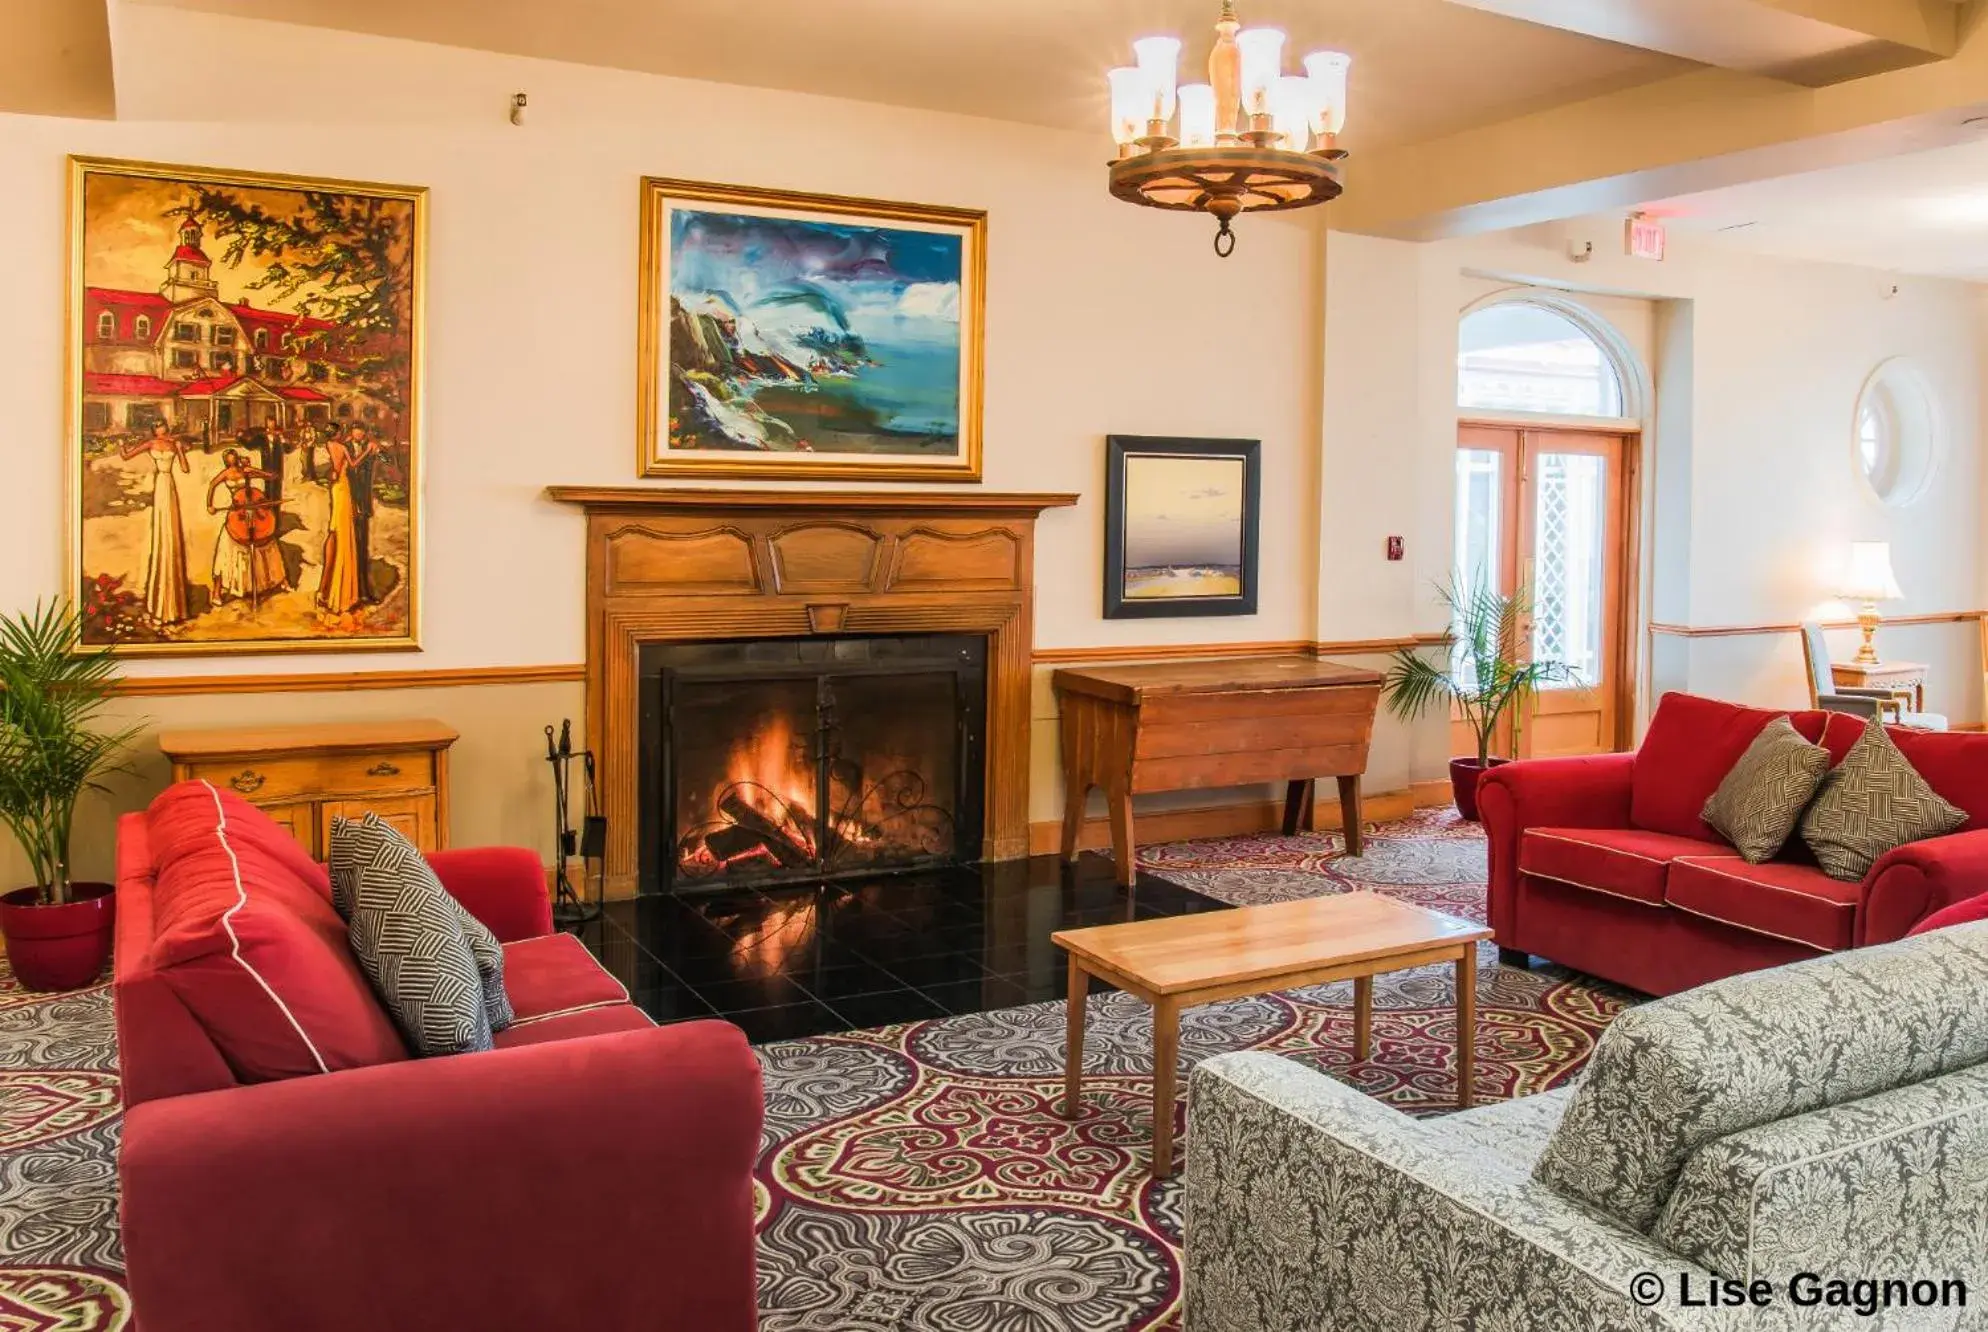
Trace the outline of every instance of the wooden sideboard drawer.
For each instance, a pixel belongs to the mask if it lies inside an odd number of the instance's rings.
[[[431,788],[435,785],[433,756],[425,751],[409,750],[374,754],[236,758],[188,764],[188,776],[229,789],[256,803],[318,796],[328,791]]]
[[[448,753],[457,733],[436,721],[340,724],[263,729],[165,732],[159,744],[172,763],[174,780],[205,779],[261,807],[317,859],[327,855],[331,820],[375,811],[424,851],[447,847],[449,807]]]

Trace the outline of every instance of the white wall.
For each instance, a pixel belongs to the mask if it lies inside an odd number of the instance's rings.
[[[637,180],[643,173],[985,208],[990,212],[985,486],[1087,492],[1080,510],[1051,512],[1042,528],[1038,641],[1053,646],[1206,639],[1207,622],[1104,622],[1098,617],[1103,439],[1108,432],[1259,437],[1265,443],[1264,590],[1258,616],[1222,623],[1221,636],[1266,640],[1308,637],[1313,607],[1308,550],[1317,430],[1316,227],[1283,219],[1251,222],[1232,260],[1215,260],[1204,220],[1133,209],[1106,195],[1100,138],[828,99],[586,68],[145,6],[121,9],[118,123],[0,117],[0,245],[10,257],[0,324],[0,388],[16,450],[0,604],[14,604],[57,586],[61,561],[64,155],[71,152],[426,185],[431,188],[425,653],[380,665],[462,666],[576,662],[582,655],[580,516],[539,496],[548,482],[634,482]],[[514,129],[504,116],[513,90],[531,94],[529,124]],[[202,661],[202,671],[266,671],[266,659]],[[285,668],[354,668],[348,657],[286,661]],[[141,664],[133,673],[183,671],[184,665]]]
[[[1131,208],[1104,190],[1105,137],[576,66],[145,6],[121,6],[120,14],[118,122],[0,117],[0,252],[9,255],[0,308],[0,401],[7,402],[8,483],[0,497],[0,606],[20,606],[61,588],[65,558],[64,341],[67,153],[423,185],[430,187],[423,652],[392,656],[225,657],[132,662],[131,675],[566,664],[583,660],[582,517],[541,497],[548,483],[634,483],[638,178],[648,174],[988,209],[985,488],[1082,492],[1081,506],[1046,514],[1038,539],[1037,644],[1052,647],[1313,638],[1322,224],[1316,216],[1246,222],[1234,258],[1216,259],[1207,221]],[[1221,620],[1103,621],[1101,611],[1103,437],[1110,433],[1252,437],[1263,441],[1262,584],[1257,616]],[[353,697],[241,695],[221,711],[245,724],[329,715],[446,715],[478,728],[482,753],[498,751],[489,708],[441,690]],[[534,808],[543,765],[458,765],[458,837],[538,840],[538,828],[496,825],[472,811]],[[148,698],[143,713],[159,726],[213,722],[212,700]],[[1041,689],[1036,770],[1054,775],[1053,707]],[[136,805],[160,780],[155,763],[112,804]],[[1037,819],[1054,818],[1060,796],[1049,779],[1032,792]],[[508,124],[509,99],[520,88],[531,96],[527,125]],[[558,707],[577,710],[577,689],[558,689]]]
[[[1885,609],[1899,615],[1980,609],[1988,598],[1981,517],[1984,485],[1981,372],[1988,359],[1981,288],[1966,283],[1892,276],[1858,268],[1771,259],[1697,237],[1673,235],[1670,260],[1660,265],[1622,258],[1607,222],[1577,223],[1420,245],[1331,233],[1328,248],[1321,624],[1341,605],[1355,605],[1364,623],[1441,627],[1428,588],[1449,569],[1449,455],[1455,444],[1454,329],[1458,311],[1489,289],[1529,281],[1568,291],[1614,321],[1647,362],[1659,399],[1646,431],[1646,543],[1645,616],[1664,623],[1712,626],[1785,623],[1848,613],[1828,593],[1850,540],[1890,540],[1906,599]],[[1864,491],[1851,465],[1855,398],[1879,361],[1909,355],[1930,380],[1945,427],[1945,463],[1931,492],[1909,509],[1887,509]],[[1783,707],[1806,702],[1802,657],[1792,634],[1657,640],[1646,676],[1665,686]],[[1980,645],[1975,625],[1891,627],[1880,638],[1886,656],[1930,663],[1929,704],[1965,723],[1983,718]],[[1414,523],[1410,563],[1352,592],[1334,586],[1333,570],[1362,567],[1384,526]],[[1594,235],[1596,258],[1578,266],[1566,257],[1567,237]],[[1427,772],[1432,727],[1417,750],[1416,769]],[[1340,481],[1357,478],[1361,488],[1349,496]]]

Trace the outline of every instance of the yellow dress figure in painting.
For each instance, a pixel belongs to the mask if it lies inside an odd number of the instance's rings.
[[[350,469],[373,452],[372,442],[361,443],[355,451],[345,440],[334,438],[328,443],[330,511],[322,557],[317,602],[328,614],[347,615],[361,603],[363,570],[359,567],[356,512]]]
[[[185,536],[174,471],[191,472],[182,442],[168,435],[164,422],[155,422],[152,438],[123,445],[119,452],[127,460],[146,453],[154,467],[146,569],[145,606],[152,619],[163,626],[181,623],[189,617]]]

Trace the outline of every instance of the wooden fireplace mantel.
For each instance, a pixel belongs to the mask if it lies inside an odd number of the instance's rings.
[[[1038,514],[1046,508],[1074,506],[1080,497],[1073,493],[989,492],[985,491],[880,493],[874,492],[686,489],[645,486],[621,487],[551,486],[545,491],[549,498],[588,509],[624,512],[757,512],[871,514]]]
[[[983,858],[1008,859],[1027,855],[1034,526],[1043,509],[1077,503],[1068,493],[793,491],[554,486],[546,494],[586,511],[587,737],[599,763],[598,789],[609,832],[605,867],[611,894],[631,893],[639,877],[638,828],[640,653],[644,643],[853,634],[984,634],[987,638],[988,697]]]

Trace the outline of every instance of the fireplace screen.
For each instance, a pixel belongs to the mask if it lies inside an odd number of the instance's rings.
[[[781,879],[822,878],[978,858],[985,675],[983,639],[922,636],[659,645],[644,650],[644,886],[651,889],[685,890]]]

